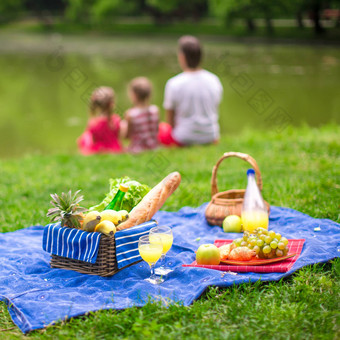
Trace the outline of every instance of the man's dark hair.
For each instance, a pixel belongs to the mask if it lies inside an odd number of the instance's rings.
[[[183,53],[188,67],[191,68],[195,68],[200,64],[202,53],[201,49],[201,45],[198,39],[192,36],[186,35],[188,36],[184,36],[179,39],[179,50]]]

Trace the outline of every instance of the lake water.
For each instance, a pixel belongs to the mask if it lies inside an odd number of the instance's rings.
[[[162,108],[163,91],[166,80],[180,71],[176,57],[176,37],[115,37],[42,35],[11,33],[0,33],[0,157],[5,158],[31,153],[77,153],[76,140],[86,126],[88,112],[87,105],[88,97],[94,88],[101,85],[113,86],[117,97],[117,112],[122,115],[129,106],[126,89],[129,80],[136,76],[148,76],[154,84],[153,102]],[[288,125],[299,125],[306,123],[311,126],[318,126],[330,122],[340,123],[340,49],[335,47],[291,45],[235,43],[206,37],[202,39],[205,50],[203,66],[219,76],[225,90],[220,109],[221,134],[237,134],[245,128],[268,129],[281,133]]]

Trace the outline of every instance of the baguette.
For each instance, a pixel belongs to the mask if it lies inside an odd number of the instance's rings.
[[[166,176],[163,180],[150,190],[148,194],[131,210],[128,220],[122,223],[117,226],[117,231],[133,227],[134,226],[145,222],[150,220],[155,214],[164,204],[168,197],[176,190],[179,185],[181,181],[181,176],[178,172],[174,172]]]

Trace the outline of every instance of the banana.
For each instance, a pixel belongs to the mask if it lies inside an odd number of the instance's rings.
[[[115,227],[114,223],[108,220],[104,220],[98,224],[97,225],[94,231],[96,232],[100,232],[108,236],[112,236],[114,235],[116,231],[116,227]]]
[[[121,218],[120,218],[122,222],[126,221],[129,217],[129,215],[128,211],[124,210],[122,210],[117,213],[119,213]]]
[[[93,232],[97,224],[100,223],[101,219],[100,213],[97,211],[92,211],[85,215],[85,216],[82,229],[89,232]]]
[[[109,209],[107,210],[105,210],[102,212],[100,214],[102,221],[106,220],[110,221],[116,226],[120,223],[122,222],[122,218],[118,211],[113,210]]]

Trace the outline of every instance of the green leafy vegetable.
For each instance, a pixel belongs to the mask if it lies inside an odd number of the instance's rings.
[[[101,203],[88,209],[91,211],[95,210],[100,212],[104,210],[104,209],[111,201],[114,197],[118,190],[120,184],[123,183],[129,186],[129,190],[125,194],[122,204],[122,210],[126,210],[130,212],[134,206],[135,207],[150,190],[150,188],[146,185],[133,180],[126,176],[126,177],[114,179],[110,179],[110,191]]]

